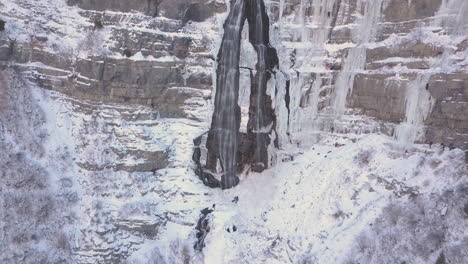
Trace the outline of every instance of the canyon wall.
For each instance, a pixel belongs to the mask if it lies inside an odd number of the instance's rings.
[[[327,1],[288,1],[270,2],[270,16],[275,30],[270,37],[275,40],[281,59],[281,68],[291,82],[291,132],[307,129],[318,131],[361,131],[365,132],[376,131],[395,136],[402,144],[408,145],[414,141],[421,142],[453,143],[461,148],[466,148],[468,111],[467,102],[467,44],[468,21],[464,15],[468,9],[466,1],[399,1],[395,0],[375,1],[347,0]]]
[[[192,152],[194,139],[208,130],[213,112],[218,50],[221,44],[229,1],[181,0],[163,1],[0,0],[0,19],[5,22],[5,30],[0,32],[0,133],[1,201],[0,239],[9,245],[0,254],[0,262],[12,263],[121,263],[147,242],[163,251],[190,251],[157,235],[178,232],[190,237],[200,209],[210,204],[211,198],[193,172]],[[265,2],[270,24],[269,42],[277,51],[279,62],[274,76],[265,86],[275,113],[275,131],[279,148],[293,141],[311,145],[324,132],[382,133],[393,136],[407,148],[413,141],[443,143],[466,149],[468,138],[468,17],[468,2],[461,0],[279,0]],[[249,118],[252,83],[257,82],[258,58],[254,43],[250,43],[247,22],[241,36],[239,83],[240,131],[245,134],[254,127]],[[275,153],[269,153],[272,162]]]

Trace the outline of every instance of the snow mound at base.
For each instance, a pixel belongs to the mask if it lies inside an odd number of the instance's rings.
[[[464,153],[460,150],[443,151],[438,147],[416,146],[408,152],[402,151],[391,138],[379,135],[347,135],[338,137],[330,135],[322,139],[320,143],[306,149],[300,149],[290,146],[281,151],[278,156],[278,160],[285,160],[269,170],[259,174],[247,173],[238,187],[225,191],[209,190],[216,207],[203,253],[195,254],[190,250],[189,262],[196,263],[404,263],[433,263],[444,253],[445,258],[455,263],[464,263],[468,258],[462,249],[468,245],[463,231],[467,226],[462,206],[468,201],[467,186],[467,169],[463,159]],[[147,253],[161,250],[161,245],[134,253],[129,263],[146,263],[151,258]],[[191,241],[193,234],[188,238],[174,238],[172,245],[179,239]],[[164,250],[169,254],[180,254],[180,250]],[[237,203],[232,201],[237,195],[240,199]],[[191,248],[190,243],[186,243],[185,247]],[[145,251],[146,257],[141,256]]]

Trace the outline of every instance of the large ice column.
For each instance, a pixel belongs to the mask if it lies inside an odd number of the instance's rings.
[[[270,44],[269,39],[269,20],[263,0],[247,1],[247,9],[246,13],[249,26],[249,39],[257,54],[256,72],[251,83],[250,105],[249,112],[249,120],[247,126],[247,131],[249,139],[252,145],[252,155],[250,158],[251,169],[254,171],[261,171],[268,167],[269,162],[268,147],[271,143],[272,134],[276,126],[275,114],[270,96],[267,93],[267,85],[272,76],[274,68],[278,66],[278,59],[276,51]]]
[[[245,19],[246,6],[244,0],[235,0],[231,2],[231,9],[224,25],[224,35],[218,55],[218,62],[216,86],[216,91],[211,128],[208,135],[207,144],[208,153],[207,162],[207,167],[214,171],[219,164],[222,170],[221,184],[223,188],[230,188],[238,184],[239,180],[236,174],[238,159],[237,154],[239,143],[240,109],[238,104],[239,88],[239,69],[240,47],[241,34]]]
[[[430,76],[430,74],[426,74],[422,75],[418,75],[416,79],[409,83],[406,88],[405,99],[406,110],[405,111],[405,120],[395,128],[395,137],[401,146],[406,147],[414,143],[416,139],[420,138],[424,131],[424,121],[427,117],[434,104],[434,101],[427,89]]]
[[[335,0],[329,0],[325,1],[321,0],[314,0],[310,1],[302,0],[300,5],[299,12],[296,16],[298,17],[297,23],[300,25],[299,32],[300,45],[298,45],[296,50],[297,54],[296,68],[302,72],[307,72],[316,71],[318,67],[324,63],[324,57],[326,53],[324,46],[328,39],[334,25],[340,5],[341,1]]]
[[[281,31],[282,28],[282,21],[284,8],[285,0],[280,0],[279,7],[279,25]]]
[[[394,136],[398,143],[403,147],[410,147],[413,143],[424,139],[425,130],[424,121],[429,115],[435,103],[435,99],[431,95],[428,88],[431,77],[435,72],[442,72],[447,73],[459,70],[455,64],[452,56],[455,51],[454,46],[465,39],[468,31],[468,17],[465,15],[468,11],[468,2],[464,0],[448,0],[443,1],[437,15],[440,19],[433,20],[429,26],[445,28],[446,34],[449,34],[453,45],[446,45],[442,54],[438,57],[430,62],[429,70],[416,73],[416,78],[407,85],[405,96],[405,117],[403,122],[396,126]]]
[[[352,35],[353,40],[356,44],[356,47],[350,49],[344,63],[342,71],[339,73],[332,96],[331,104],[333,109],[333,113],[335,117],[339,117],[344,114],[346,105],[346,96],[352,91],[355,75],[364,69],[366,61],[366,44],[373,40],[378,30],[378,23],[381,17],[383,0],[359,0],[357,3],[357,10],[364,9],[364,14],[357,19],[357,27],[353,30]]]
[[[348,54],[341,71],[337,77],[334,91],[332,96],[332,100],[331,104],[333,108],[333,113],[335,117],[339,117],[345,113],[346,100],[347,96],[352,90],[354,83],[354,79],[357,73],[364,68],[366,61],[366,47],[356,47],[348,50]]]
[[[224,34],[218,56],[218,64],[213,118],[206,145],[208,150],[206,167],[213,172],[222,172],[220,185],[224,188],[231,188],[240,182],[236,174],[244,165],[249,164],[253,171],[263,171],[270,163],[270,155],[269,150],[276,137],[275,129],[276,125],[275,113],[272,100],[268,87],[273,87],[269,82],[273,75],[273,70],[278,66],[278,59],[276,51],[269,43],[269,20],[263,0],[252,1],[248,0],[232,0],[229,14],[224,25]],[[247,67],[250,73],[249,119],[247,123],[246,136],[240,134],[241,114],[239,103],[239,90],[245,90],[245,86],[240,89],[240,74],[239,70],[242,32],[246,19],[248,20],[249,40],[255,51],[257,59],[254,69]],[[255,61],[249,58],[249,62]],[[200,172],[202,176],[207,174]]]
[[[293,65],[296,71],[290,71],[289,75],[291,86],[291,125],[289,128],[289,133],[301,133],[305,131],[313,133],[319,129],[321,125],[318,116],[320,93],[325,90],[329,84],[328,80],[332,80],[332,73],[326,70],[328,52],[326,49],[326,44],[332,31],[337,19],[342,0],[315,0],[307,1],[303,0],[296,17],[300,18],[296,21],[300,26],[300,43],[295,44],[294,54],[295,60]]]
[[[468,32],[468,16],[466,15],[468,11],[468,1],[464,0],[444,0],[441,5],[440,9],[437,15],[442,18],[438,26],[448,27],[448,33],[453,36],[465,36]]]

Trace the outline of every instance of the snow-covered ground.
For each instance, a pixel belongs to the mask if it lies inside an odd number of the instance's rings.
[[[127,257],[128,264],[159,263],[379,263],[433,263],[442,254],[453,263],[467,263],[467,215],[464,208],[468,201],[468,170],[462,150],[442,150],[440,146],[415,145],[406,152],[393,138],[377,134],[333,134],[327,133],[294,135],[301,143],[285,145],[277,154],[277,164],[263,173],[245,173],[237,187],[224,191],[205,187],[193,172],[194,165],[191,160],[193,145],[191,139],[207,130],[206,123],[182,119],[161,119],[147,107],[77,101],[57,93],[32,87],[30,96],[26,85],[15,92],[22,93],[23,103],[17,105],[16,116],[22,120],[24,116],[37,111],[43,116],[34,130],[22,123],[12,131],[14,123],[5,124],[3,134],[11,148],[8,153],[27,153],[28,145],[21,142],[20,133],[42,133],[41,142],[41,154],[26,154],[27,160],[46,170],[45,193],[57,201],[47,221],[33,229],[24,226],[24,234],[33,233],[42,244],[27,243],[30,252],[54,251],[54,244],[50,244],[47,237],[57,231],[64,239],[76,263],[84,263],[105,258],[108,253]],[[214,206],[215,211],[209,216],[211,229],[205,240],[206,246],[201,253],[193,249],[196,239],[195,227],[201,209]],[[138,166],[150,162],[140,153],[154,153],[163,151],[169,152],[167,168],[152,172],[139,171]],[[63,215],[70,218],[66,225],[57,225],[56,231],[50,229],[51,224],[60,220]],[[73,199],[63,207],[58,201],[65,193]],[[10,222],[6,222],[3,239],[12,235]],[[13,213],[11,219],[19,219],[20,213]],[[157,236],[148,232],[156,227]],[[13,191],[9,186],[4,191]]]
[[[194,263],[402,263],[435,263],[441,252],[454,263],[462,263],[468,259],[467,252],[459,249],[467,246],[467,221],[462,208],[468,200],[468,182],[467,167],[463,160],[464,154],[461,150],[441,151],[440,147],[417,146],[406,153],[389,137],[378,135],[331,135],[325,136],[315,145],[304,149],[289,146],[280,153],[280,159],[285,161],[259,175],[252,173],[245,175],[238,187],[226,191],[208,190],[215,207],[211,220],[211,230],[206,239],[206,248],[200,253],[186,257]],[[129,263],[151,263],[151,256],[159,249],[156,245],[135,253],[130,259]],[[186,237],[177,237],[177,233],[170,233],[175,237],[170,244],[186,248],[188,256],[192,246]],[[167,256],[182,256],[179,250],[166,250]],[[400,239],[391,243],[384,240],[390,237]],[[336,148],[334,143],[345,144]],[[233,201],[236,196],[240,199],[237,203]]]

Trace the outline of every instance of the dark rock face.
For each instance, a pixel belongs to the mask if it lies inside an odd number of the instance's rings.
[[[202,141],[206,140],[206,133],[194,139],[194,146],[195,146],[192,158],[196,165],[195,173],[199,176],[200,180],[202,180],[203,184],[211,188],[218,188],[222,187],[221,182],[217,179],[211,174],[207,172],[205,172],[202,164]],[[204,152],[206,152],[206,149],[204,149],[203,148]],[[206,157],[203,157],[204,160],[206,160]]]
[[[268,158],[268,148],[272,132],[276,126],[276,121],[271,99],[267,94],[267,84],[273,73],[274,68],[278,66],[278,57],[276,51],[269,43],[269,19],[263,1],[248,1],[247,10],[247,18],[249,25],[249,41],[253,46],[257,53],[257,58],[256,73],[251,82],[251,91],[250,98],[249,119],[247,129],[248,136],[253,144],[250,160],[253,171],[260,172],[267,168],[269,163]]]
[[[278,65],[278,58],[275,50],[269,43],[269,21],[263,1],[250,1],[238,0],[231,2],[231,11],[224,25],[225,32],[218,56],[217,85],[214,110],[211,127],[208,135],[207,146],[208,150],[207,167],[214,171],[219,161],[223,173],[221,181],[222,188],[231,188],[238,184],[237,171],[246,164],[250,164],[253,171],[262,171],[268,167],[269,160],[267,148],[270,144],[270,138],[275,126],[275,117],[271,100],[267,94],[267,82],[271,78],[272,70]],[[249,23],[249,39],[256,51],[258,62],[256,66],[256,73],[251,83],[251,89],[247,140],[243,140],[244,145],[239,153],[240,137],[239,133],[240,123],[240,108],[238,104],[239,90],[239,65],[241,32],[246,18]],[[241,156],[242,163],[239,163],[239,156]]]
[[[215,1],[211,1],[213,2],[205,3],[193,3],[189,4],[184,14],[183,18],[183,22],[184,24],[189,21],[198,22],[202,22],[214,15],[213,14],[217,11],[215,10],[220,10],[224,7],[219,6]]]
[[[214,171],[219,161],[223,172],[222,181],[223,188],[231,188],[238,184],[238,177],[236,176],[237,166],[237,154],[239,142],[240,114],[240,108],[238,104],[239,88],[239,68],[240,48],[241,32],[244,24],[245,18],[246,5],[244,0],[231,1],[231,11],[224,25],[225,32],[218,56],[217,81],[217,87],[215,99],[215,107],[212,120],[211,128],[208,135],[207,144],[208,152],[207,167]]]

